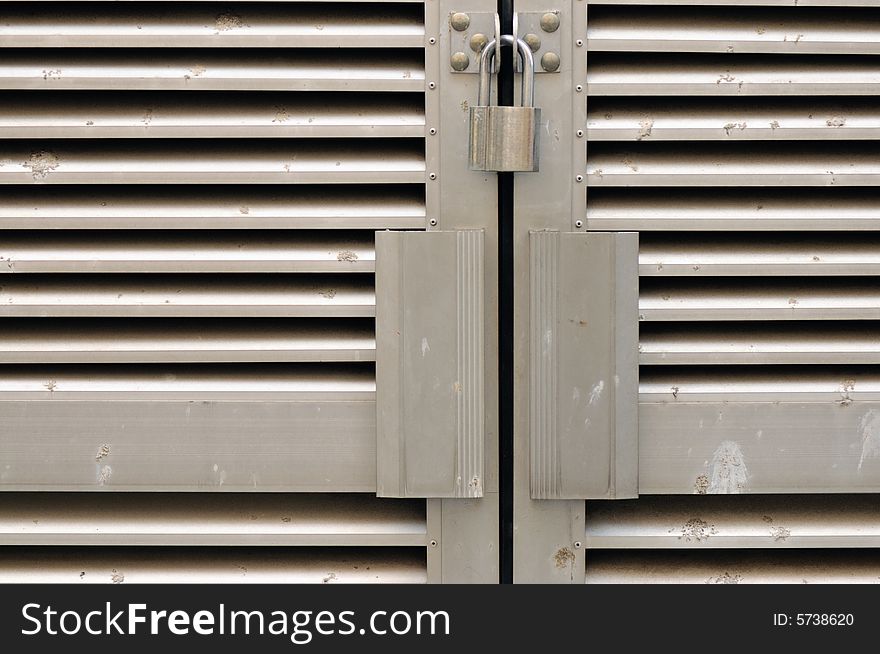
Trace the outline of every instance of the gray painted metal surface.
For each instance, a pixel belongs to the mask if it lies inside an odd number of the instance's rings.
[[[10,317],[32,316],[127,317],[132,316],[249,317],[370,317],[374,315],[374,293],[369,278],[343,276],[329,278],[302,276],[262,278],[226,276],[218,283],[197,278],[150,276],[142,277],[119,276],[47,277],[39,278],[11,275],[0,292],[0,315]]]
[[[498,289],[497,187],[495,174],[467,170],[468,107],[477,93],[475,75],[460,75],[450,70],[449,62],[454,47],[450,40],[449,15],[463,8],[452,0],[427,0],[426,5],[426,38],[425,74],[428,87],[425,95],[426,109],[426,149],[428,230],[482,230],[484,242],[484,294],[485,308],[484,339],[484,405],[485,417],[483,498],[429,500],[429,506],[439,502],[436,517],[443,535],[435,548],[429,548],[429,557],[438,557],[443,582],[472,583],[497,583],[499,575],[498,400],[497,383],[498,353]],[[480,12],[496,12],[496,0],[472,0],[466,9]]]
[[[367,494],[222,494],[202,493],[164,493],[159,503],[153,495],[142,493],[8,493],[0,494],[0,542],[4,545],[57,546],[216,546],[405,547],[426,546],[425,503],[417,500],[386,501]]]
[[[0,552],[0,583],[135,583],[202,583],[219,584],[254,583],[425,583],[427,579],[424,549],[420,548],[227,548],[206,550],[197,548],[52,548],[45,550],[26,547],[5,547]]]
[[[532,378],[529,359],[532,311],[529,231],[545,230],[568,232],[584,229],[578,222],[586,213],[586,195],[583,183],[574,179],[586,169],[586,150],[583,138],[575,137],[576,131],[586,127],[586,104],[584,96],[587,60],[583,48],[576,45],[576,40],[585,38],[582,28],[586,20],[586,3],[574,0],[549,5],[532,0],[518,0],[516,10],[522,12],[545,12],[551,9],[559,11],[560,58],[563,62],[562,74],[542,75],[536,78],[535,105],[542,107],[540,154],[541,169],[538,173],[516,174],[514,178],[514,356],[514,533],[513,537],[514,579],[515,583],[581,583],[584,575],[584,500],[544,500],[531,498],[530,437]]]
[[[658,98],[626,101],[602,98],[591,99],[588,126],[588,138],[592,141],[684,141],[699,140],[732,141],[844,140],[875,139],[880,135],[880,106],[871,98],[801,99],[803,98],[766,98],[690,98],[684,103],[680,99]]]
[[[411,229],[423,228],[426,221],[424,189],[421,185],[377,186],[339,185],[329,196],[321,186],[281,185],[256,189],[245,185],[227,185],[220,187],[193,186],[186,188],[170,186],[118,189],[111,187],[93,188],[87,185],[74,186],[64,185],[37,188],[25,186],[0,186],[0,228],[36,230],[74,229],[121,230],[180,230],[320,229],[324,230],[355,229],[371,230],[388,228]]]
[[[0,135],[7,143],[0,157],[0,227],[8,230],[1,249],[5,314],[0,383],[0,488],[6,490],[101,491],[102,502],[93,494],[13,493],[0,499],[5,536],[0,577],[12,581],[394,581],[493,580],[497,565],[497,514],[490,503],[444,514],[422,501],[400,502],[339,493],[376,491],[374,287],[374,229],[421,229],[438,216],[437,191],[426,193],[426,160],[437,170],[436,148],[429,155],[428,94],[439,80],[425,81],[428,25],[437,34],[437,5],[418,2],[377,7],[360,3],[171,6],[155,3],[149,12],[125,2],[70,6],[62,17],[41,4],[1,4]],[[37,557],[26,546],[55,545]],[[152,48],[148,61],[135,52],[138,47]],[[206,494],[163,494],[159,491],[202,491]]]
[[[79,233],[24,233],[7,231],[0,245],[0,274],[27,273],[236,273],[251,272],[274,273],[374,273],[375,253],[371,237],[358,232],[325,233],[302,231],[298,233],[275,233],[244,238],[233,232],[193,233],[179,232],[172,238],[161,234]]]
[[[640,240],[639,257],[639,275],[646,276],[720,277],[834,276],[874,277],[880,273],[880,239],[876,233],[827,233],[812,235],[781,232],[774,235],[772,241],[757,240],[752,234],[644,234]]]
[[[57,94],[50,91],[35,91],[24,96],[11,92],[0,92],[0,137],[17,139],[108,138],[321,138],[424,137],[424,110],[417,93],[396,93],[360,95],[350,98],[343,94],[320,98],[285,93],[261,93],[256,98],[246,94],[226,95],[221,103],[206,103],[196,94],[184,92],[169,92],[160,96],[148,91],[96,91],[84,93]]]
[[[681,187],[660,189],[628,189],[623,193],[608,188],[596,187],[590,189],[588,207],[585,213],[587,226],[594,230],[679,231],[773,231],[780,230],[813,231],[856,231],[873,230],[880,226],[880,194],[871,186],[832,189],[828,187],[818,188],[800,187],[795,194],[783,188],[761,187],[697,189]]]
[[[637,234],[580,234],[539,231],[530,233],[530,401],[530,490],[534,499],[562,499],[625,498],[638,496],[638,432],[637,405],[638,369],[637,346],[638,280],[636,265],[638,245]]]
[[[232,362],[253,363],[375,361],[375,341],[372,321],[299,320],[249,319],[246,325],[239,319],[213,319],[206,325],[203,320],[124,319],[56,319],[50,320],[5,318],[0,329],[0,363],[81,363],[193,363]]]
[[[761,551],[736,552],[728,550],[699,551],[593,551],[588,557],[586,583],[667,583],[713,584],[785,583],[789,584],[818,583],[877,583],[880,578],[880,560],[873,550],[790,551],[776,552],[771,556]]]
[[[870,322],[862,325],[845,322],[826,322],[818,323],[789,322],[767,325],[758,321],[750,323],[692,324],[642,323],[639,336],[639,360],[642,365],[733,365],[752,364],[775,365],[784,364],[807,365],[874,365],[880,362],[876,332],[876,323]]]
[[[196,150],[191,143],[182,143],[178,140],[154,141],[144,149],[134,149],[124,141],[33,142],[29,147],[14,141],[6,142],[0,151],[4,165],[0,170],[0,183],[42,184],[232,184],[366,184],[423,183],[425,179],[423,144],[419,141],[376,141],[353,148],[348,141],[328,140],[319,144],[310,139],[305,141],[266,141],[225,143],[221,141],[201,142]]]
[[[811,493],[880,492],[880,411],[877,404],[877,379],[867,372],[799,366],[794,368],[725,368],[723,376],[711,368],[687,369],[643,368],[640,389],[640,492],[644,494],[718,494],[807,492]]]
[[[588,49],[596,51],[661,52],[721,52],[729,54],[749,53],[834,54],[880,54],[880,16],[870,12],[842,12],[833,8],[811,9],[800,7],[796,10],[745,7],[715,8],[678,7],[672,2],[663,7],[597,7],[590,12],[587,37]]]
[[[817,7],[876,7],[876,0],[587,0],[588,5],[642,5],[659,6],[682,5],[727,6],[802,7],[812,6]]]
[[[484,330],[483,233],[475,230],[450,232],[380,232],[376,234],[377,262],[376,376],[377,380],[377,492],[382,497],[479,497],[483,496],[485,423],[483,334]]]
[[[870,58],[848,58],[840,62],[819,56],[761,55],[746,55],[732,58],[730,54],[701,54],[673,55],[662,53],[618,53],[592,52],[589,59],[588,94],[594,96],[824,96],[877,95],[880,90],[880,64]]]
[[[146,13],[142,7],[131,7],[124,3],[72,4],[60,15],[40,9],[38,4],[28,11],[18,7],[5,14],[0,4],[0,44],[6,47],[34,48],[45,47],[88,47],[245,48],[321,47],[338,48],[341,44],[358,48],[419,47],[423,46],[423,19],[421,7],[408,5],[398,6],[391,10],[380,5],[365,13],[357,4],[337,3],[314,7],[297,3],[272,3],[268,6],[237,5],[209,6],[180,6]]]
[[[375,49],[354,57],[339,48],[320,53],[290,49],[283,56],[266,51],[244,58],[217,50],[201,52],[197,56],[158,51],[151,54],[148,61],[141,55],[129,53],[110,58],[100,52],[83,49],[65,53],[54,50],[5,52],[0,65],[0,89],[87,90],[173,90],[196,91],[220,90],[233,91],[405,91],[420,92],[424,90],[423,55],[418,49],[404,49],[390,60]]]

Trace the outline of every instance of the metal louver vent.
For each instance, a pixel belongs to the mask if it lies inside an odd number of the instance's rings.
[[[588,95],[587,229],[640,231],[640,500],[587,504],[587,581],[877,581],[880,570],[878,542],[868,509],[877,497],[831,494],[880,491],[880,399],[877,395],[880,301],[877,293],[880,160],[873,143],[880,135],[880,13],[873,2],[805,0],[684,1],[591,1],[587,23]],[[823,551],[797,552],[789,548],[819,548]]]
[[[28,581],[39,567],[42,580],[161,581],[426,581],[426,502],[400,502],[338,493],[375,493],[374,230],[425,228],[424,11],[423,2],[95,2],[80,3],[0,2],[0,420],[4,449],[0,491],[102,491],[111,495],[14,494],[0,505],[0,579]],[[177,491],[251,492],[248,496]],[[265,491],[309,493],[274,497]],[[111,491],[144,491],[122,497]]]

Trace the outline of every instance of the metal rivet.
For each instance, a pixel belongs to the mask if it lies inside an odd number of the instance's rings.
[[[583,221],[579,220],[578,219],[575,223],[576,228],[582,228],[583,224]],[[580,546],[576,544],[576,547]]]
[[[470,47],[472,51],[477,52],[482,52],[488,42],[488,38],[484,34],[480,33],[475,33],[471,38],[469,42]]]
[[[531,33],[524,35],[526,36],[522,38],[534,53],[539,50],[541,46],[541,41],[538,35]]]
[[[470,17],[468,14],[461,12],[455,12],[450,19],[450,23],[454,30],[459,31],[463,31],[467,29],[470,24]]]
[[[431,173],[430,172],[429,177],[431,180],[435,180],[437,176],[436,175],[435,173]]]
[[[452,54],[450,61],[452,68],[456,71],[463,71],[469,67],[470,59],[466,53],[459,51]]]
[[[431,128],[430,127],[429,132],[431,135],[435,135],[437,132],[436,128]]]
[[[437,220],[433,218],[429,220],[429,224],[432,226],[436,226],[437,224]]]
[[[429,43],[432,45],[436,44],[437,39],[433,37],[432,37],[430,38],[429,39]]]
[[[433,82],[429,82],[428,86],[430,89],[434,89],[436,86],[437,85]]]
[[[578,92],[582,92],[583,88],[583,86],[581,85],[577,85],[576,87],[576,91]]]
[[[576,181],[579,183],[581,183],[583,180],[584,179],[582,175],[577,175],[576,177]]]
[[[576,42],[577,47],[582,47],[584,42],[583,41],[583,40],[578,39]]]
[[[576,549],[580,549],[582,547],[582,543],[580,541],[576,541],[574,544],[574,546]],[[578,221],[579,224],[582,221]],[[581,224],[577,225],[580,226],[580,225]]]
[[[546,32],[552,33],[558,29],[560,22],[559,16],[555,13],[549,12],[542,15],[540,22],[541,28]]]
[[[544,70],[548,72],[553,72],[559,69],[560,65],[560,60],[559,55],[553,52],[546,52],[541,59],[541,65]]]
[[[582,138],[584,135],[584,131],[582,130],[578,130],[577,129],[576,134],[578,138]]]
[[[432,540],[431,539],[430,544],[432,547],[436,547],[437,546],[437,542],[436,540]]]

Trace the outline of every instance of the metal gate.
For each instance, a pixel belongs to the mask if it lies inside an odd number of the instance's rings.
[[[517,382],[515,578],[520,581],[648,582],[874,581],[878,579],[876,496],[880,483],[876,362],[878,349],[877,242],[877,83],[880,19],[874,3],[818,1],[575,1],[557,6],[517,0],[516,11],[559,9],[562,74],[543,76],[536,88],[546,125],[540,173],[516,177],[517,309],[516,336],[520,353]]]
[[[441,133],[465,143],[466,123],[442,117],[438,2],[4,2],[0,3],[0,262],[0,424],[2,447],[0,496],[0,580],[72,581],[355,582],[496,581],[498,544],[493,427],[488,422],[480,499],[429,499],[430,492],[401,499],[377,498],[375,230],[423,230],[429,226],[483,228],[482,218],[442,219],[461,214],[453,196],[441,213],[441,180],[465,194],[471,213],[495,217],[495,193],[484,180],[460,179],[450,165],[456,147],[441,161]],[[486,287],[495,287],[495,270],[488,264]],[[495,324],[487,322],[485,339],[491,347]]]

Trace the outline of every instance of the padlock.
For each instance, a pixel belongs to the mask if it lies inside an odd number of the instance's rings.
[[[540,117],[540,109],[534,107],[534,61],[531,50],[525,42],[510,35],[501,35],[501,43],[513,45],[518,52],[523,68],[520,106],[500,106],[491,104],[490,66],[496,54],[496,41],[489,41],[480,55],[479,72],[478,106],[470,107],[469,169],[479,171],[508,171],[531,172],[538,171],[538,140]]]

